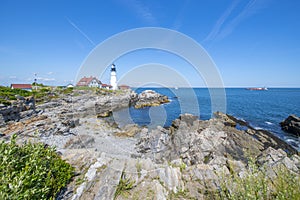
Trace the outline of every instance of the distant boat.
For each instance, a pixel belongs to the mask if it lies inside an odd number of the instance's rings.
[[[265,91],[269,89],[265,87],[255,87],[253,88],[245,88],[248,90],[263,91]]]

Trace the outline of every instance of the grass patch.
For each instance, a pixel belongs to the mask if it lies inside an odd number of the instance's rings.
[[[138,176],[139,179],[141,177],[141,173],[142,167],[141,163],[138,161],[136,164],[136,165]]]
[[[132,189],[134,185],[134,181],[133,181],[128,178],[126,178],[126,175],[124,171],[123,171],[121,175],[121,178],[118,185],[115,193],[114,198],[115,200],[119,195],[123,195],[125,196],[129,194],[129,192],[128,191]]]
[[[267,177],[265,173],[266,169],[260,169],[258,165],[256,164],[254,159],[249,159],[248,166],[244,176],[241,178],[234,172],[229,176],[223,178],[221,184],[220,192],[216,192],[215,199],[227,199],[232,200],[247,199],[251,200],[266,199],[280,199],[299,200],[300,194],[300,175],[294,173],[290,171],[284,167],[281,167],[276,170],[277,176],[272,180]]]
[[[69,182],[73,175],[74,170],[72,166],[64,161],[56,152],[54,148],[45,147],[45,145],[41,143],[31,144],[33,143],[27,143],[21,146],[16,144],[16,136],[14,135],[9,143],[0,142],[0,199],[55,199],[56,196],[60,191]]]
[[[181,189],[178,191],[177,192],[177,193],[172,192],[174,191],[170,191],[170,193],[167,199],[173,200],[174,199],[183,199],[196,200],[196,198],[195,197],[191,197],[189,196],[189,192],[186,188],[185,190]]]
[[[6,87],[0,86],[0,99],[7,100],[5,101],[12,100],[16,100],[16,95],[21,95],[19,96],[27,97],[32,95],[32,92],[20,89],[12,89],[8,87]]]

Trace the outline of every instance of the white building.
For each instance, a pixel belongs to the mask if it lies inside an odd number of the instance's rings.
[[[111,70],[110,85],[112,86],[112,90],[116,90],[118,89],[117,82],[116,68],[114,64],[111,65]]]
[[[100,79],[99,81],[96,77],[92,77],[92,76],[90,77],[84,77],[80,79],[76,85],[77,86],[82,86],[95,87],[99,87],[101,88],[102,83],[101,83]]]

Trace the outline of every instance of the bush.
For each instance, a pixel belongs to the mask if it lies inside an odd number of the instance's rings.
[[[73,167],[69,164],[62,160],[56,152],[54,148],[46,147],[41,143],[31,144],[33,143],[27,143],[21,146],[16,144],[16,138],[14,135],[9,143],[0,142],[0,199],[55,199],[56,196],[60,191],[70,180],[73,175]]]

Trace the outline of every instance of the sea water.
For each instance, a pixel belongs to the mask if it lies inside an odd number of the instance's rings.
[[[300,88],[271,88],[265,91],[257,91],[247,90],[243,88],[225,88],[225,96],[226,104],[225,109],[226,113],[243,120],[247,122],[253,127],[257,129],[264,129],[269,131],[283,139],[300,151],[300,137],[296,137],[281,130],[279,123],[292,114],[300,116]],[[219,90],[217,89],[197,88],[180,88],[176,89],[160,88],[138,88],[134,90],[138,93],[150,89],[168,96],[171,102],[157,107],[148,107],[141,109],[135,109],[131,107],[128,112],[130,117],[133,122],[141,126],[154,127],[158,125],[167,127],[171,125],[173,120],[179,117],[180,114],[185,113],[189,113],[197,116],[203,120],[209,119],[213,116],[212,101],[210,94],[212,94],[212,90]]]

